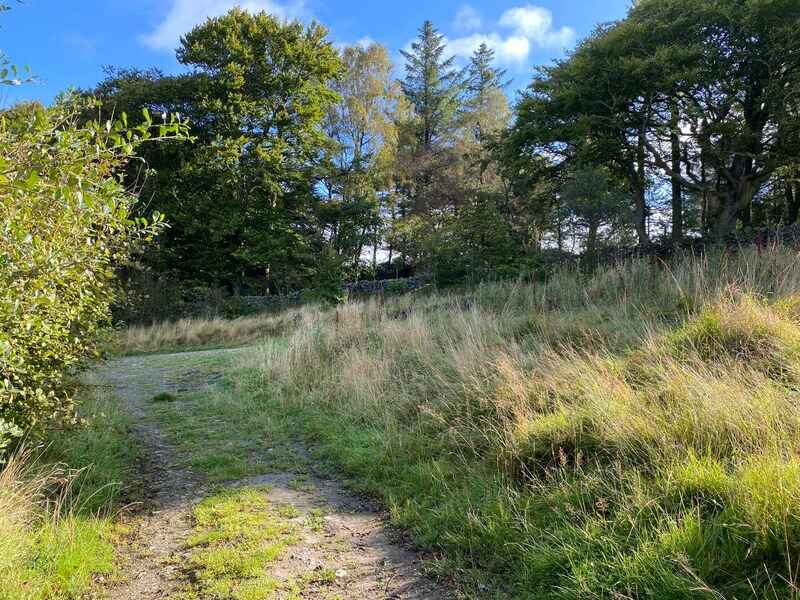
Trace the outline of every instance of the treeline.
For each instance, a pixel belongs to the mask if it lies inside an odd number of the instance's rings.
[[[642,0],[621,21],[601,26],[562,60],[538,69],[530,86],[509,107],[506,73],[495,65],[493,50],[482,45],[463,68],[448,54],[445,38],[427,21],[404,58],[405,70],[398,81],[388,50],[377,44],[336,49],[321,25],[306,26],[236,9],[184,35],[176,55],[188,72],[170,77],[154,70],[112,70],[92,94],[102,99],[105,114],[180,113],[192,123],[193,143],[176,142],[150,147],[128,172],[129,183],[141,189],[141,211],[165,213],[170,228],[140,257],[143,268],[189,283],[278,292],[308,287],[339,288],[342,280],[421,272],[444,282],[534,271],[549,253],[595,255],[603,246],[682,242],[699,236],[722,242],[741,229],[796,223],[800,206],[799,152],[800,44],[797,40],[800,5],[793,0],[745,1]]]
[[[510,118],[502,71],[493,66],[493,51],[482,45],[466,68],[458,68],[446,52],[444,37],[426,22],[407,57],[405,77],[397,82],[387,49],[377,44],[352,46],[337,52],[322,26],[282,23],[269,15],[235,9],[196,28],[183,38],[176,57],[190,72],[168,77],[157,71],[113,70],[91,94],[103,100],[106,114],[179,113],[190,121],[195,143],[164,144],[143,153],[143,163],[132,164],[128,180],[141,188],[142,210],[165,213],[170,227],[144,255],[143,264],[158,273],[173,273],[181,280],[236,289],[259,287],[274,292],[324,285],[340,289],[342,279],[403,274],[423,264],[460,275],[477,268],[487,269],[513,263],[515,246],[509,225],[499,215],[501,180],[488,162],[486,141],[507,126]]]

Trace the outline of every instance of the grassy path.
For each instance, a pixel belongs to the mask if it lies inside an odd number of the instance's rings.
[[[96,374],[115,391],[137,423],[135,433],[145,449],[142,467],[147,499],[132,524],[135,531],[127,548],[123,582],[108,592],[111,599],[264,599],[275,598],[350,599],[439,599],[447,596],[420,574],[421,560],[396,540],[384,526],[383,515],[364,500],[345,491],[337,481],[318,475],[303,450],[280,429],[280,421],[256,415],[233,390],[225,374],[241,349],[130,357],[108,362]]]

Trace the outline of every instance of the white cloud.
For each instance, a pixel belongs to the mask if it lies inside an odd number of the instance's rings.
[[[564,49],[571,45],[575,40],[576,32],[570,27],[553,28],[553,14],[547,9],[532,4],[509,9],[502,14],[496,25],[499,31],[491,31],[484,33],[474,33],[447,41],[449,50],[454,54],[467,59],[483,42],[494,50],[499,63],[508,66],[521,66],[526,63],[534,47]],[[471,7],[465,6],[459,11],[454,25],[459,23],[462,11]]]
[[[305,0],[291,0],[285,1],[267,0],[171,0],[171,5],[164,18],[152,32],[141,37],[141,42],[152,49],[172,51],[178,46],[180,37],[210,17],[220,16],[228,12],[231,8],[238,6],[250,12],[265,11],[280,18],[287,19],[299,18],[306,15]]]
[[[483,24],[481,16],[476,9],[469,5],[465,4],[459,10],[453,22],[453,26],[456,30],[465,32],[474,31],[481,28]]]
[[[344,42],[335,42],[334,47],[341,51],[350,46],[358,46],[365,50],[369,48],[371,45],[377,42],[369,36],[365,36],[352,43]]]
[[[468,58],[484,43],[495,51],[497,60],[502,64],[521,64],[527,59],[530,53],[530,42],[525,36],[514,35],[503,37],[496,33],[477,34],[446,41],[449,52],[463,58]]]
[[[556,30],[553,26],[553,16],[549,10],[538,6],[527,5],[510,9],[504,12],[499,21],[501,26],[514,30],[515,34],[523,36],[533,43],[541,47],[548,47],[563,48],[569,45],[574,41],[576,34],[572,28],[564,26]]]

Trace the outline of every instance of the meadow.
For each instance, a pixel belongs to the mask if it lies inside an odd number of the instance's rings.
[[[565,268],[542,280],[494,282],[466,288],[427,291],[329,306],[310,305],[242,320],[194,320],[120,332],[113,347],[119,354],[149,353],[146,364],[180,366],[181,354],[160,358],[159,352],[222,346],[245,347],[232,354],[200,354],[203,378],[224,371],[224,379],[207,388],[152,399],[149,412],[175,446],[184,464],[216,486],[268,472],[329,473],[357,492],[381,501],[392,521],[424,555],[427,572],[466,598],[798,598],[797,576],[800,553],[800,485],[798,384],[800,380],[800,268],[795,251],[776,248],[679,257],[670,263],[634,260],[587,273]],[[61,433],[40,459],[23,454],[3,470],[0,491],[4,551],[0,571],[19,580],[3,598],[76,598],[115,573],[114,548],[120,534],[109,481],[131,487],[135,444],[119,405],[97,388],[83,409],[88,421]]]
[[[796,598],[800,532],[800,464],[797,454],[800,413],[797,402],[800,352],[800,269],[795,251],[756,249],[680,258],[669,265],[636,260],[585,275],[568,269],[538,283],[489,283],[468,291],[347,304],[334,309],[304,308],[287,340],[272,340],[241,360],[240,386],[261,393],[266,410],[288,412],[320,456],[348,475],[357,488],[382,498],[397,524],[411,531],[417,543],[438,553],[440,573],[493,582],[511,598]]]

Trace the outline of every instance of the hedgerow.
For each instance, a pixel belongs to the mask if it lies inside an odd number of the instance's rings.
[[[134,247],[157,233],[163,222],[157,213],[148,220],[133,216],[137,197],[121,178],[125,163],[133,157],[138,143],[184,134],[186,128],[174,117],[155,127],[148,113],[142,125],[129,129],[124,114],[118,122],[86,121],[94,106],[93,101],[69,95],[49,109],[34,103],[19,105],[0,115],[0,452],[32,428],[70,416],[74,410],[68,375],[96,352],[96,346],[115,296],[114,267],[129,257]]]

